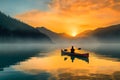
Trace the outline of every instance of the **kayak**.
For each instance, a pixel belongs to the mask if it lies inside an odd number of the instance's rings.
[[[72,56],[80,57],[84,57],[88,58],[89,57],[89,53],[79,54],[81,53],[72,53],[67,51],[61,50],[61,55],[65,55]]]

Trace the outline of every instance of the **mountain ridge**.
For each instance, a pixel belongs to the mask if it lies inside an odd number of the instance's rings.
[[[5,13],[0,12],[0,41],[3,42],[7,42],[11,41],[9,42],[13,41],[11,42],[20,41],[39,41],[37,42],[41,41],[45,41],[52,42],[50,38],[46,35],[42,33],[36,29],[29,25],[18,20],[4,14]]]
[[[70,42],[69,38],[70,40],[71,38],[71,37],[64,33],[57,33],[44,27],[37,27],[38,30],[43,33],[50,37],[54,43],[59,43],[59,42],[63,43]]]
[[[101,42],[119,42],[120,38],[120,24],[116,24],[116,25],[107,26],[107,27],[98,28],[94,30],[88,31],[87,33],[87,31],[82,33],[78,35],[80,39],[81,38],[87,38],[85,39],[93,38]],[[86,35],[84,36],[79,36],[81,35]]]

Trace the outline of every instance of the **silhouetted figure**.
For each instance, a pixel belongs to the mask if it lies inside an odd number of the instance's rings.
[[[75,51],[74,47],[72,45],[71,52],[72,53],[76,52]]]

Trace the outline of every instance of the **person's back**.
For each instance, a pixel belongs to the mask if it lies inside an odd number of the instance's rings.
[[[73,46],[72,45],[71,52],[72,53],[74,53],[75,50]]]

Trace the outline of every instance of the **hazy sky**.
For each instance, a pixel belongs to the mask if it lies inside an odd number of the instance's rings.
[[[15,17],[35,27],[42,26],[48,27],[47,28],[57,32],[65,32],[69,34],[76,34],[81,32],[85,30],[94,29],[106,26],[120,23],[120,0],[0,0],[0,10],[5,13]]]
[[[42,11],[48,10],[48,2],[49,4],[50,0],[0,0],[0,11],[1,11],[12,16],[16,15],[20,13],[22,13],[32,10],[36,9],[39,10],[44,10]]]

